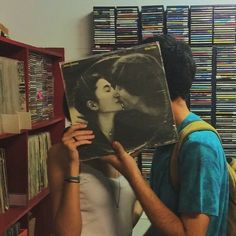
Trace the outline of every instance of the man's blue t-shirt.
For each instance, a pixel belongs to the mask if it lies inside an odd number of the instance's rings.
[[[164,146],[156,150],[154,156],[152,166],[150,183],[153,190],[166,206],[173,211],[176,215],[192,213],[202,213],[210,216],[210,221],[207,234],[209,236],[223,236],[227,235],[227,225],[228,205],[229,193],[228,174],[225,156],[221,143],[216,134],[211,131],[196,131],[188,136],[183,144],[178,158],[179,166],[180,188],[178,194],[174,191],[171,185],[170,174],[170,158],[173,146],[173,145]],[[190,113],[178,128],[179,131],[190,122],[201,119],[196,114]],[[158,236],[158,233],[153,229],[152,235]]]

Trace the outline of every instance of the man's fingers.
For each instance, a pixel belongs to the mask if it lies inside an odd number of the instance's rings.
[[[123,147],[118,141],[114,141],[112,144],[112,145],[116,152],[119,157],[121,157],[126,154],[126,152]]]
[[[138,151],[135,151],[131,153],[129,153],[131,156],[135,158],[136,157],[141,153],[141,150],[136,150]]]

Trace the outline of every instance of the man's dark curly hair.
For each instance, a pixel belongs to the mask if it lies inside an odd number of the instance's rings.
[[[193,58],[192,53],[190,46],[183,41],[177,41],[173,36],[169,35],[160,35],[154,37],[145,39],[142,44],[158,41],[160,45],[163,61],[165,69],[166,77],[170,95],[172,101],[179,97],[185,99],[188,97],[192,83],[196,70],[196,66]]]

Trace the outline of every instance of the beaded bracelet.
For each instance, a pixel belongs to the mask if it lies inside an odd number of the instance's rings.
[[[80,176],[68,176],[64,178],[64,181],[70,183],[80,183]]]

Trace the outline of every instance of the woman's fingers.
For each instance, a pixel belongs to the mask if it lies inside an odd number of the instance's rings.
[[[75,131],[73,134],[73,138],[77,140],[78,141],[82,139],[92,139],[96,136],[94,135],[92,130],[82,130],[80,131]]]
[[[74,141],[79,141],[85,139],[93,139],[94,137],[93,131],[92,130],[88,130],[84,129],[88,126],[85,124],[79,123],[71,126],[65,133],[63,137],[63,142],[68,141],[66,140],[74,139]]]
[[[73,124],[64,134],[62,140],[63,143],[71,149],[74,149],[78,147],[79,146],[86,144],[91,144],[93,139],[95,138],[95,135],[94,135],[92,130],[85,129],[87,128],[87,125],[83,123],[76,123],[78,124]]]
[[[88,140],[94,139],[95,136],[92,131],[87,131],[83,130],[85,131],[78,131],[70,134],[64,135],[63,139],[64,143],[65,141],[73,139],[74,141],[78,141],[86,139],[90,139]]]
[[[77,124],[72,124],[69,129],[70,130],[73,132],[74,131],[80,129],[84,129],[88,126],[87,125],[86,123],[75,123]]]

